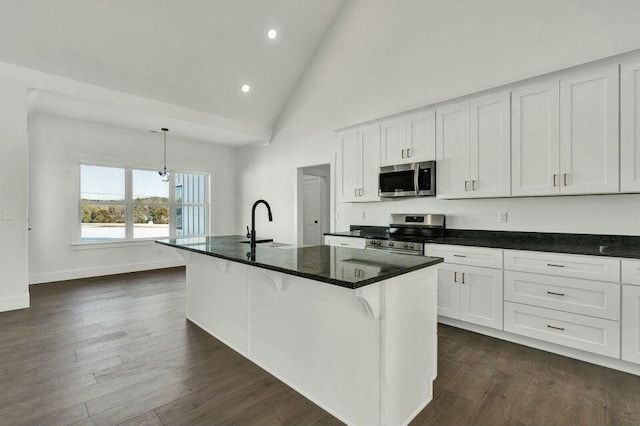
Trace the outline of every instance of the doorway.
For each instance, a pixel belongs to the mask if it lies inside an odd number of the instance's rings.
[[[323,244],[324,238],[324,233],[329,232],[330,226],[330,164],[323,164],[312,166],[298,168],[298,243],[304,245],[319,245]]]

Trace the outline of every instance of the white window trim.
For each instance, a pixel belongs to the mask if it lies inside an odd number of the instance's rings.
[[[158,237],[133,239],[133,208],[134,203],[132,199],[132,170],[158,170],[158,164],[154,161],[73,152],[70,154],[69,190],[67,206],[70,210],[67,215],[70,219],[68,233],[70,239],[68,243],[72,250],[78,250],[142,246],[155,244],[155,240],[165,238],[176,238],[173,221],[175,213],[170,214],[170,221],[169,225],[170,233],[169,237]],[[80,184],[80,168],[81,164],[110,167],[124,168],[126,173],[125,180],[125,202],[127,216],[125,220],[125,235],[132,237],[128,239],[116,239],[109,241],[82,241],[81,236],[80,195],[81,191]],[[213,198],[213,188],[214,170],[202,167],[187,166],[173,163],[170,169],[170,178],[169,187],[173,187],[175,173],[184,173],[203,174],[207,176],[207,190],[205,194],[207,217],[207,235],[213,234],[214,217],[211,202]],[[176,207],[174,191],[169,190],[169,208]],[[192,204],[180,204],[184,207]]]

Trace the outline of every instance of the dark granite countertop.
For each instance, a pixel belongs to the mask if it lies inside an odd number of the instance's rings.
[[[447,229],[444,237],[413,237],[413,241],[426,243],[471,246],[503,249],[536,251],[623,258],[640,259],[640,236],[585,234],[549,233],[501,231],[467,230]],[[331,233],[326,234],[331,235],[357,237],[388,238],[388,228],[384,227],[363,226],[363,227],[352,225],[350,231]]]
[[[442,262],[443,258],[437,258],[386,253],[379,251],[326,246],[309,246],[297,247],[274,243],[258,244],[255,253],[255,260],[252,261],[249,244],[240,243],[247,238],[239,235],[228,236],[158,239],[156,243],[236,262],[297,276],[352,289],[361,287],[434,265]]]

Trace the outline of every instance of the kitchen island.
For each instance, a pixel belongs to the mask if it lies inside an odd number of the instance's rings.
[[[167,239],[156,242],[177,248],[187,263],[187,318],[209,333],[272,374],[344,422],[356,425],[398,425],[408,423],[432,399],[432,383],[436,376],[437,360],[437,287],[435,266],[443,259],[383,253],[376,251],[324,246],[298,247],[273,244],[258,245],[253,253],[240,236]]]

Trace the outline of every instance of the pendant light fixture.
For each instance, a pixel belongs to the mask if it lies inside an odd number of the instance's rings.
[[[164,166],[163,170],[158,172],[160,177],[163,182],[168,182],[169,180],[169,172],[167,171],[166,162],[167,155],[166,154],[166,136],[168,130],[170,130],[166,128],[162,128],[163,135],[164,141]]]

